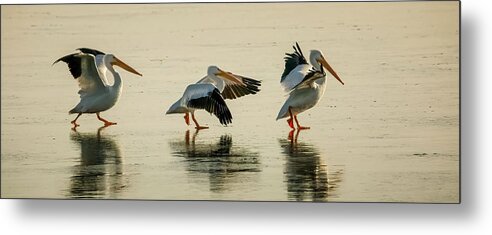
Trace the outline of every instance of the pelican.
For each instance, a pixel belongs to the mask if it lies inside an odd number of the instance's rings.
[[[107,54],[97,50],[86,48],[79,48],[77,53],[67,55],[55,61],[53,65],[60,61],[67,63],[71,74],[78,82],[80,89],[78,93],[80,96],[80,102],[74,108],[69,111],[69,114],[78,114],[76,118],[71,123],[76,127],[80,125],[75,121],[84,113],[96,113],[97,118],[106,126],[114,125],[118,123],[108,121],[100,116],[100,112],[106,111],[114,106],[120,97],[122,90],[122,81],[119,73],[114,70],[113,65],[116,65],[132,73],[142,76],[139,72],[123,62],[115,56],[111,54]],[[114,85],[109,85],[106,75],[107,70],[112,73],[114,80]]]
[[[224,71],[217,67],[218,66],[208,66],[207,75],[194,84],[189,85],[185,90],[182,97],[172,105],[165,114],[184,113],[185,124],[189,125],[190,123],[189,119],[190,113],[196,129],[205,129],[209,127],[199,125],[195,117],[194,112],[198,109],[203,109],[216,116],[221,124],[226,125],[232,123],[232,116],[229,109],[224,99],[235,99],[246,95],[259,93],[259,86],[261,86],[261,81]]]
[[[324,94],[326,86],[326,74],[324,71],[323,67],[327,69],[340,83],[344,84],[337,74],[328,63],[320,50],[310,50],[310,62],[312,66],[308,64],[297,42],[295,47],[293,45],[294,53],[286,53],[285,62],[285,68],[280,81],[286,92],[289,92],[289,96],[278,113],[276,120],[289,117],[287,121],[289,125],[292,129],[295,129],[293,122],[293,120],[296,122],[298,129],[309,129],[309,127],[301,126],[297,118],[297,115],[315,106]]]

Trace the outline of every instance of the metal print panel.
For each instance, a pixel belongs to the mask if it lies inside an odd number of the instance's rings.
[[[185,4],[119,4],[1,5],[1,198],[189,200],[369,202],[456,203],[460,202],[459,107],[459,72],[460,4],[456,1],[410,2],[189,3]]]

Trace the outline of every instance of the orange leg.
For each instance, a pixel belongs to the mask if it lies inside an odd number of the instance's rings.
[[[295,129],[293,123],[293,116],[290,106],[289,108],[289,113],[290,117],[287,121],[289,126],[293,129]]]
[[[294,119],[297,125],[299,130],[306,129],[310,129],[310,127],[301,126],[298,121],[297,116],[298,115],[294,115]]]
[[[289,141],[293,142],[294,138],[294,133],[295,129],[293,129],[289,132],[288,139]]]
[[[107,121],[107,120],[100,117],[99,113],[100,112],[96,113],[97,117],[100,121],[104,122],[105,127],[106,126],[114,125],[118,124],[113,122]]]
[[[184,116],[185,122],[187,125],[190,125],[189,113],[187,112]]]
[[[81,113],[79,113],[76,118],[72,121],[71,120],[71,124],[75,125],[74,126],[74,128],[79,127],[77,126],[81,126],[80,125],[76,123],[77,119],[83,114]]]
[[[288,139],[291,143],[292,144],[296,144],[297,142],[298,137],[301,130],[302,129],[298,129],[296,132],[295,129],[293,129],[289,132]]]
[[[195,118],[193,111],[192,114],[192,119],[194,122],[196,126],[195,128],[199,130],[200,129],[208,129],[209,127],[204,126],[200,126]]]

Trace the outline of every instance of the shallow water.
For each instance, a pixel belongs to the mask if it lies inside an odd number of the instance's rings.
[[[1,196],[7,198],[97,198],[142,199],[351,201],[418,202],[457,202],[459,198],[459,84],[458,2],[396,3],[190,4],[2,6],[1,83]],[[103,128],[94,115],[83,115],[75,132],[68,123],[74,118],[66,113],[78,102],[77,87],[64,64],[50,65],[57,59],[79,47],[90,47],[113,53],[143,74],[142,79],[122,70],[124,91],[118,105],[101,115],[119,125]],[[314,48],[321,49],[329,62],[345,83],[344,87],[330,76],[324,97],[317,106],[299,116],[301,123],[313,129],[292,133],[284,120],[274,121],[277,113],[286,97],[278,82],[283,69],[283,54],[298,40],[305,53]],[[262,80],[262,91],[257,95],[226,101],[234,117],[232,126],[222,127],[214,117],[202,112],[197,113],[198,120],[211,128],[197,132],[184,124],[182,115],[163,115],[168,107],[180,97],[185,87],[203,77],[209,64],[214,64],[226,70]]]

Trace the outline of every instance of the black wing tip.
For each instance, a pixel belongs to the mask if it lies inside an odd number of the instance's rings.
[[[64,63],[68,63],[68,59],[73,57],[73,56],[77,54],[78,53],[71,53],[73,54],[66,55],[54,61],[52,65],[53,65],[61,61],[66,62]]]
[[[232,115],[229,111],[228,113],[221,116],[219,116],[219,122],[223,125],[227,126],[228,124],[232,124]]]
[[[103,55],[107,54],[103,52],[96,49],[89,48],[83,47],[82,48],[78,48],[75,50],[78,50],[82,52],[82,53],[91,54],[95,56],[98,55]]]
[[[80,57],[78,57],[76,56],[80,54],[78,53],[73,53],[68,55],[67,55],[60,58],[53,62],[52,66],[60,61],[62,61],[66,63],[68,65],[70,73],[71,73],[75,80],[76,79],[81,75],[80,61]]]
[[[296,52],[300,54],[303,59],[304,57],[304,56],[300,47],[297,41],[296,44],[296,48],[297,46]]]
[[[302,81],[292,88],[292,90],[293,90],[307,82],[313,79],[313,77],[314,79],[316,74],[320,74],[324,76],[325,75],[324,71],[320,70],[322,71],[317,70],[314,67],[310,68],[308,72],[305,76]]]
[[[255,80],[257,79],[243,77],[243,82],[249,83],[257,85],[261,85],[261,82],[263,81],[259,80]]]
[[[232,123],[232,115],[225,101],[220,92],[216,87],[211,94],[211,98],[220,104],[219,108],[215,110],[214,115],[218,118],[220,123],[223,125],[227,126],[227,125]]]
[[[221,124],[226,125],[232,123],[232,115],[220,92],[216,87],[210,92],[209,92],[207,96],[192,100],[188,101],[188,105],[193,108],[203,109],[212,114],[216,116]]]
[[[260,80],[256,80],[251,78],[243,78],[243,81],[246,85],[246,87],[251,94],[255,94],[259,92],[260,90],[261,82]]]
[[[296,41],[295,45],[299,51],[300,53],[301,51],[300,46],[299,45],[297,41]]]
[[[286,56],[283,58],[287,59],[291,59],[297,57],[299,58],[301,62],[302,62],[306,61],[302,51],[298,43],[299,42],[295,42],[295,46],[294,44],[292,47],[294,51],[293,53],[285,53]]]
[[[286,56],[284,56],[284,61],[287,62],[293,59],[296,55],[293,53],[285,53]]]
[[[284,58],[285,62],[285,66],[283,74],[281,76],[281,83],[289,73],[296,67],[301,64],[308,64],[306,59],[303,54],[298,42],[296,42],[292,47],[294,51],[293,53],[285,53],[286,56]]]
[[[236,99],[247,95],[254,94],[255,94],[260,91],[259,87],[261,86],[262,81],[240,75],[236,75],[242,79],[243,84],[230,84],[226,86],[222,92],[222,95],[224,99]]]
[[[226,125],[232,123],[232,115],[225,101],[220,92],[217,88],[215,88],[210,96],[212,99],[220,105],[217,110],[216,108],[214,111],[214,115],[219,118],[219,122],[224,125]]]

